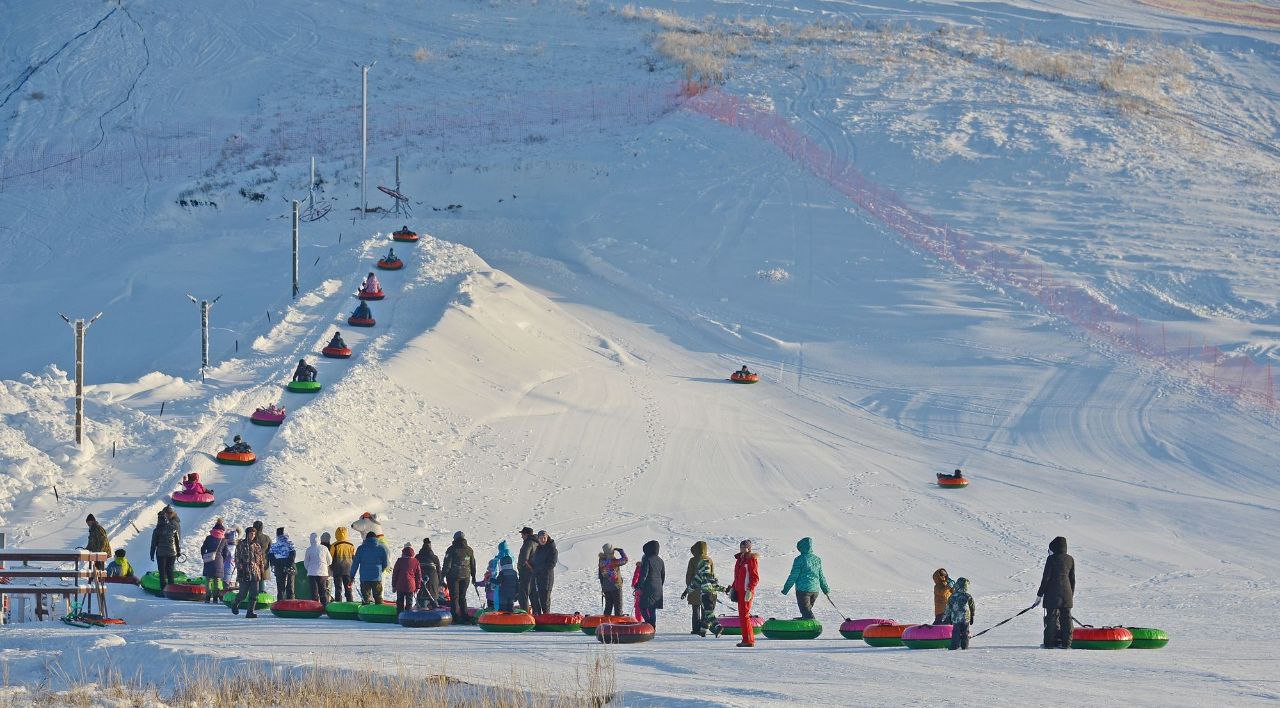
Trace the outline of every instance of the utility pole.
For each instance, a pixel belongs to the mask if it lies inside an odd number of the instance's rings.
[[[361,126],[362,136],[361,140],[362,144],[361,202],[360,208],[361,212],[361,218],[363,219],[367,210],[366,190],[367,174],[367,111],[368,89],[368,72],[377,62],[366,65],[355,64],[362,70],[362,119]]]
[[[75,335],[75,385],[76,389],[75,432],[75,441],[77,445],[81,445],[83,440],[84,414],[83,390],[84,380],[84,339],[86,330],[104,314],[99,312],[87,321],[81,318],[74,320],[69,319],[65,314],[59,313],[60,317],[73,328]]]
[[[187,296],[192,302],[199,305],[201,313],[202,352],[201,361],[201,366],[202,372],[209,367],[209,311],[212,305],[220,299],[221,295],[217,296],[212,300],[198,300],[192,295],[188,293]]]
[[[295,300],[299,293],[299,227],[300,213],[299,215],[300,203],[296,200],[292,200],[292,296]]]

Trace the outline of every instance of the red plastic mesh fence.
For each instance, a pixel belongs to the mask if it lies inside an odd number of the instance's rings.
[[[1249,356],[1225,353],[1220,347],[1192,341],[1175,341],[1167,335],[1165,325],[1128,316],[1078,284],[1057,277],[1025,253],[981,241],[970,234],[955,230],[908,206],[890,190],[869,180],[851,162],[832,153],[793,127],[788,120],[745,99],[714,87],[686,86],[686,108],[759,137],[773,145],[854,202],[857,206],[916,248],[992,284],[1014,288],[1036,299],[1045,309],[1117,348],[1139,354],[1216,392],[1227,394],[1246,404],[1275,410],[1276,398],[1270,362],[1259,363]]]

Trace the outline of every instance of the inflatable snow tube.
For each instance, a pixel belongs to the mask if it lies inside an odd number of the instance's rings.
[[[937,478],[937,483],[939,487],[946,489],[955,489],[964,488],[969,485],[969,481],[964,477],[941,476]]]
[[[621,623],[635,623],[635,618],[631,616],[588,615],[583,617],[580,626],[581,631],[590,636],[594,636],[598,628],[604,624]]]
[[[262,426],[276,427],[282,424],[286,416],[285,412],[274,413],[264,408],[257,408],[250,417],[251,423]]]
[[[102,578],[102,582],[109,584],[119,584],[138,585],[140,581],[136,576],[107,576]]]
[[[495,608],[483,607],[468,607],[466,612],[468,619],[472,620],[473,622],[486,613],[497,611]],[[512,614],[527,614],[524,609],[516,608],[512,610]]]
[[[143,575],[139,582],[140,587],[147,593],[158,596],[163,596],[163,588],[160,583],[160,577],[158,571],[150,571]],[[174,581],[178,583],[184,583],[187,579],[187,575],[177,570],[174,575]]]
[[[225,450],[216,454],[215,459],[219,464],[246,466],[256,463],[256,455],[252,452],[234,452]]]
[[[382,300],[386,297],[384,293],[380,288],[379,290],[372,292],[361,290],[357,292],[357,298],[364,301],[377,301]]]
[[[417,242],[420,236],[411,230],[402,229],[393,232],[392,237],[394,241],[401,242]]]
[[[349,317],[347,321],[350,326],[361,327],[375,327],[376,321],[373,317],[363,318],[358,318],[354,316]]]
[[[266,592],[260,592],[256,597],[256,606],[259,608],[267,608],[275,602],[275,596]],[[238,590],[228,590],[223,596],[223,604],[231,608],[239,594]],[[247,610],[250,597],[246,596],[242,608]]]
[[[377,261],[376,266],[378,269],[385,270],[398,270],[403,268],[404,264],[401,259],[388,260],[384,258]]]
[[[331,601],[325,607],[325,612],[328,617],[332,619],[343,620],[359,620],[358,612],[361,604],[357,602],[351,602]]]
[[[1073,630],[1072,637],[1072,649],[1105,650],[1127,649],[1132,643],[1134,638],[1132,633],[1125,627],[1103,627],[1099,628],[1087,627],[1078,627]]]
[[[532,615],[523,613],[495,611],[489,611],[477,616],[476,622],[480,629],[489,632],[516,633],[525,632],[535,629],[536,623]]]
[[[817,638],[822,632],[822,625],[815,619],[786,619],[770,618],[761,626],[761,631],[768,639],[801,640]]]
[[[632,644],[650,641],[654,635],[654,629],[649,623],[632,621],[624,622],[613,622],[600,625],[595,633],[596,641],[606,644]]]
[[[273,616],[284,618],[313,619],[319,618],[325,612],[325,606],[318,601],[302,599],[277,600],[269,606]]]
[[[902,642],[908,649],[941,649],[950,647],[953,630],[953,625],[945,624],[935,625],[929,624],[913,625],[902,633]]]
[[[723,629],[722,635],[741,636],[742,632],[740,616],[736,615],[726,615],[716,618]],[[750,622],[757,635],[765,621],[762,617],[755,615],[750,616]]]
[[[398,613],[394,603],[377,605],[373,604],[365,605],[360,605],[357,611],[357,619],[361,621],[375,623],[386,623],[393,624],[398,622]]]
[[[327,358],[344,359],[350,358],[352,354],[350,347],[335,347],[327,346],[322,349],[322,355]]]
[[[840,625],[839,632],[845,639],[858,640],[863,639],[863,631],[868,627],[877,624],[893,624],[894,620],[890,619],[874,618],[867,618],[863,619],[847,619]]]
[[[210,490],[203,493],[198,493],[179,491],[171,493],[171,501],[174,506],[187,507],[207,507],[212,505],[215,500],[214,494]]]
[[[321,383],[317,381],[290,381],[286,387],[289,391],[297,393],[315,393],[320,391],[322,387]]]
[[[744,374],[740,372],[735,372],[731,375],[730,380],[735,383],[746,384],[751,384],[756,383],[760,380],[758,373],[754,373]]]
[[[863,631],[863,641],[872,647],[899,647],[903,646],[902,636],[906,630],[917,625],[910,624],[883,623],[866,627]]]
[[[581,614],[546,613],[533,615],[535,622],[535,631],[546,632],[575,632],[580,630],[583,618]]]
[[[441,608],[434,609],[408,610],[398,614],[398,623],[402,626],[416,628],[427,628],[447,626],[452,623],[452,616],[449,610]]]
[[[1153,628],[1131,627],[1127,627],[1133,638],[1129,648],[1134,649],[1156,649],[1165,647],[1169,641],[1169,637],[1167,633],[1162,630]]]
[[[207,596],[207,589],[203,584],[185,583],[187,582],[179,583],[176,582],[165,586],[164,591],[164,597],[171,600],[182,601],[194,601],[201,602],[205,600]]]

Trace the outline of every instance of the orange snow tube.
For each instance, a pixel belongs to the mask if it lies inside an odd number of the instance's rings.
[[[744,374],[739,371],[733,373],[730,378],[730,380],[736,383],[747,384],[756,383],[760,380],[758,373],[750,373]]]
[[[406,228],[393,232],[392,236],[394,241],[401,242],[416,242],[419,240],[419,236],[413,231]]]
[[[966,477],[941,476],[937,478],[937,483],[939,487],[949,489],[955,489],[967,487],[970,484]]]
[[[256,460],[256,455],[252,452],[234,452],[225,450],[216,454],[216,461],[223,464],[238,465],[244,466],[253,464]]]

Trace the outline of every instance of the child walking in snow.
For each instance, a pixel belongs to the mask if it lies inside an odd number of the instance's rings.
[[[955,581],[953,590],[948,600],[943,619],[945,624],[951,624],[953,628],[949,650],[961,649],[967,650],[969,646],[969,629],[975,615],[975,603],[969,592],[970,582],[965,578],[960,578]]]
[[[691,561],[691,565],[695,563],[694,570],[681,599],[688,598],[692,603],[695,599],[699,602],[695,605],[695,620],[693,633],[703,637],[710,631],[718,638],[724,630],[719,623],[715,613],[718,593],[727,591],[718,584],[718,580],[714,573],[712,562],[708,556],[698,554],[699,544],[705,554],[706,543],[701,541],[693,549],[694,557]]]
[[[936,625],[943,624],[944,614],[946,610],[948,601],[952,593],[952,582],[945,568],[940,568],[934,571],[932,578],[934,582],[933,593],[935,618],[933,624]]]

